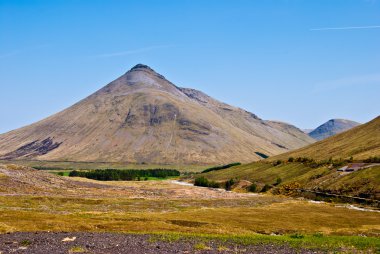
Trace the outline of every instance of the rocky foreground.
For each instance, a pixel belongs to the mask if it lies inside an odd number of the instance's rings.
[[[116,234],[105,233],[42,233],[18,233],[4,234],[0,235],[0,254],[13,253],[43,254],[74,253],[97,253],[101,254],[112,253],[145,254],[176,253],[272,253],[322,253],[324,252],[314,250],[296,249],[286,246],[273,245],[269,244],[249,245],[247,246],[216,241],[205,241],[194,239],[168,241],[160,240],[158,237],[146,235]]]

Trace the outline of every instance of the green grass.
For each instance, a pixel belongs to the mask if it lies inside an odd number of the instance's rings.
[[[25,247],[31,245],[31,241],[29,240],[22,240],[20,243],[21,245]]]
[[[287,245],[296,248],[315,249],[327,251],[345,251],[349,253],[354,250],[369,251],[375,253],[380,250],[380,239],[375,237],[347,236],[325,236],[320,234],[312,235],[301,235],[304,237],[295,238],[294,235],[281,235],[273,236],[257,234],[237,235],[233,234],[229,235],[201,234],[162,233],[153,234],[153,239],[167,241],[171,242],[181,240],[192,239],[201,242],[194,246],[198,250],[205,250],[207,247],[207,242],[214,241],[218,241],[225,244],[232,243],[243,245],[273,244],[280,245]]]
[[[86,249],[80,246],[73,246],[75,247],[71,247],[69,251],[69,253],[83,253],[87,251]]]
[[[57,175],[59,175],[64,174],[61,176],[65,176],[68,177],[71,171],[69,170],[47,170],[47,172]]]
[[[160,181],[174,179],[178,179],[178,176],[171,176],[163,178],[153,177],[147,177],[147,180],[152,181]],[[145,177],[141,177],[141,181],[144,181],[145,179]]]

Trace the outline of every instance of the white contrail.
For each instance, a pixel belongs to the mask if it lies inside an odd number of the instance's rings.
[[[311,31],[316,31],[333,30],[344,30],[361,29],[373,29],[380,28],[380,25],[375,25],[377,26],[360,26],[344,27],[333,27],[319,28],[315,28],[309,30]]]

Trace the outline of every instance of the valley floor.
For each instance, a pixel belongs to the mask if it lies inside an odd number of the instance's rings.
[[[375,252],[380,249],[380,213],[376,211],[364,211],[338,207],[332,204],[322,204],[279,196],[236,193],[221,190],[174,184],[172,181],[121,182],[100,182],[87,179],[62,177],[24,167],[0,165],[0,232],[6,235],[0,235],[0,252],[8,253],[9,248],[19,248],[20,241],[31,241],[23,243],[31,250],[25,253],[45,253],[33,252],[34,244],[38,244],[45,235],[49,244],[62,240],[64,234],[58,232],[73,232],[67,236],[77,236],[81,248],[87,248],[85,243],[97,242],[90,237],[98,239],[101,247],[102,241],[99,233],[111,232],[116,233],[158,234],[165,236],[176,234],[204,234],[222,236],[227,235],[226,239],[247,239],[253,239],[246,248],[261,248],[264,242],[273,253],[279,245],[296,244],[297,248],[306,249],[312,247],[320,250],[334,248],[351,250],[352,248],[369,252]],[[189,244],[181,242],[173,244],[175,248],[186,250],[197,245],[199,249],[211,247],[215,250],[220,245],[207,242],[203,247],[197,243]],[[293,253],[284,247],[279,249],[277,253]],[[115,239],[121,238],[136,237],[128,235],[116,235]],[[36,234],[24,234],[15,232],[40,232]],[[59,253],[67,253],[67,249],[62,249]],[[97,234],[87,234],[78,232],[92,232]],[[4,242],[12,242],[8,247]],[[270,249],[271,244],[275,244],[274,249]],[[235,245],[227,245],[228,250]],[[48,234],[42,232],[57,232]]]

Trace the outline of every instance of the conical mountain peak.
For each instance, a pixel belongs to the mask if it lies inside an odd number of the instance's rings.
[[[298,130],[289,132],[289,127],[265,123],[245,111],[218,101],[200,92],[190,89],[181,89],[146,65],[138,64],[126,73],[72,107],[34,124],[5,134],[0,135],[0,159],[29,159],[67,161],[94,161],[113,162],[118,161],[138,163],[163,164],[210,164],[229,163],[235,161],[247,162],[260,159],[260,154],[273,155],[303,146],[312,142],[305,134]]]
[[[155,72],[152,68],[147,65],[142,64],[138,64],[136,65],[130,69],[130,71],[143,70],[148,70],[154,72]]]
[[[158,73],[150,67],[148,65],[142,64],[140,63],[131,68],[126,74],[128,76],[137,76],[133,74],[137,74],[139,77],[148,76],[154,76],[166,81],[167,82],[169,82],[164,76]]]

